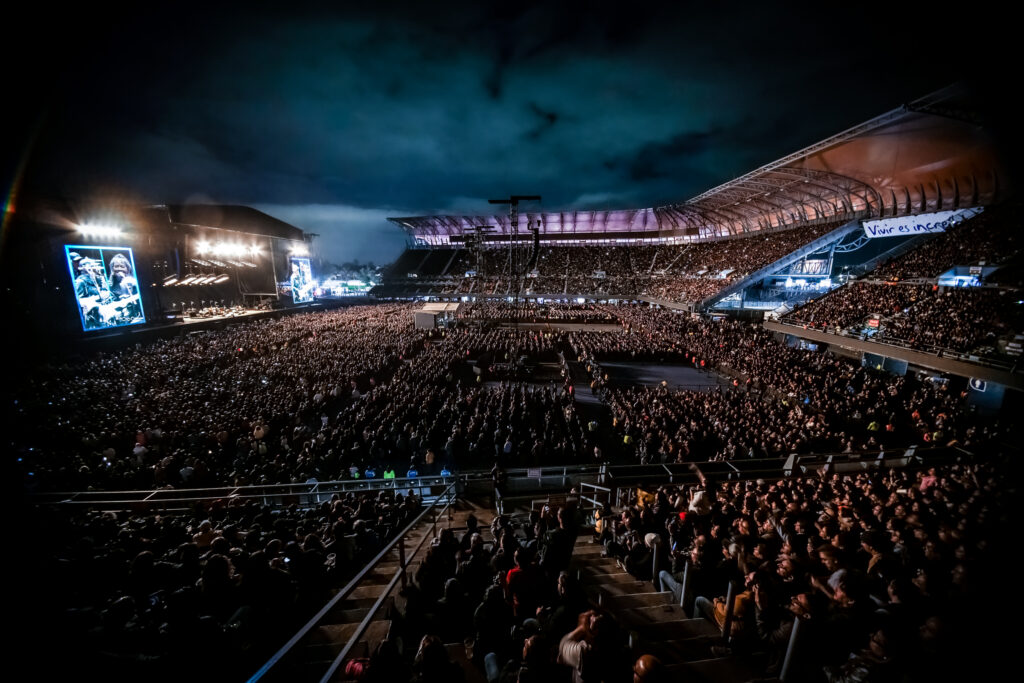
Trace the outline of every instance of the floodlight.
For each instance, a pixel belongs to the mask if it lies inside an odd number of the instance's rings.
[[[88,223],[77,226],[78,231],[84,235],[92,237],[111,238],[120,236],[124,231],[119,227],[111,225],[95,224]]]

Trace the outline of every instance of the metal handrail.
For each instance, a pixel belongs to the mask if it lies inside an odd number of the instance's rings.
[[[407,557],[404,546],[404,538],[408,529],[398,538],[399,544],[400,558],[399,567],[394,575],[380,595],[368,611],[324,675],[321,679],[321,683],[328,683],[348,655],[352,648],[363,635],[378,611],[392,591],[399,580],[405,581],[406,569],[411,562],[421,549],[429,534],[424,534],[412,552]],[[435,540],[437,536],[437,520],[445,511],[449,511],[449,520],[451,520],[450,508],[452,500],[450,496],[446,496],[447,502],[442,510],[435,513],[432,522],[432,536]]]
[[[108,491],[99,493],[124,494],[146,493],[150,495],[164,493],[168,494],[219,491],[236,491],[242,489],[257,489],[264,490],[268,493],[289,494],[311,493],[313,487],[357,486],[363,484],[386,482],[413,482],[442,479],[441,475],[421,475],[413,478],[405,477],[401,478],[387,479],[381,477],[358,479],[351,479],[311,482],[275,484],[261,484],[244,486],[230,485],[196,488],[152,489],[143,489]],[[48,492],[44,495],[61,496],[68,496],[81,495],[83,492]],[[230,494],[223,494],[219,497],[225,497]]]
[[[605,502],[609,502],[612,494],[612,488],[587,482],[580,482],[579,487],[580,491],[579,498],[593,504],[595,509],[601,506],[602,502],[598,500],[598,492],[604,493]],[[592,497],[584,495],[585,489],[593,489],[593,493]]]
[[[91,505],[120,504],[133,502],[160,503],[184,503],[226,499],[246,499],[291,496],[329,496],[338,493],[419,489],[452,482],[456,479],[455,475],[430,475],[411,478],[340,480],[326,482],[197,488],[142,490],[122,490],[79,492],[41,492],[34,495],[37,503]],[[92,494],[104,498],[90,498]]]
[[[457,483],[452,481],[444,491],[397,535],[354,577],[333,597],[283,646],[252,676],[248,679],[249,683],[254,683],[260,680],[292,650],[340,602],[346,599],[358,585],[385,557],[397,545],[404,548],[404,539],[414,526],[420,523],[427,513],[433,511],[439,500],[443,497],[447,501],[442,511],[450,509],[453,497],[453,488]],[[333,664],[328,677],[336,670],[342,658],[350,651],[353,644],[360,638],[387,595],[404,573],[408,563],[405,558],[401,558],[396,574],[385,591],[368,613]],[[435,538],[437,522],[439,515],[435,514],[432,523]],[[427,535],[426,533],[417,548],[417,553]]]
[[[61,499],[50,502],[75,502],[80,498],[89,494],[103,495],[137,501],[167,495],[169,501],[212,499],[239,497],[238,491],[261,491],[261,494],[248,494],[250,498],[259,495],[328,495],[337,492],[417,488],[458,478],[464,481],[491,478],[491,470],[470,470],[447,476],[435,475],[423,475],[390,479],[374,478],[334,480],[323,482],[251,485],[242,487],[231,485],[201,488],[189,488],[95,491],[91,492],[73,491],[39,492],[34,497]],[[566,470],[566,465],[550,465],[537,468],[510,468],[506,470],[509,477],[526,477],[529,469],[540,469],[542,477],[563,475]],[[596,473],[601,465],[571,465],[575,474]],[[107,502],[127,502],[122,500],[112,500]]]
[[[469,470],[446,477],[434,476],[383,480],[379,478],[300,484],[289,484],[243,487],[228,486],[200,489],[184,489],[82,492],[41,492],[33,495],[33,502],[37,504],[86,506],[176,503],[183,506],[190,503],[226,499],[248,499],[278,496],[306,496],[324,498],[336,493],[394,491],[399,492],[409,489],[425,489],[442,485],[489,481],[492,476],[490,470]],[[542,479],[562,479],[564,483],[569,476],[593,476],[599,484],[577,482],[581,486],[611,485],[614,489],[624,485],[623,481],[667,476],[671,480],[683,478],[693,473],[680,471],[672,472],[670,463],[657,462],[644,465],[639,463],[622,465],[559,465],[540,468]],[[727,466],[741,477],[754,472],[772,472],[787,458],[740,458],[730,461],[711,461],[688,463],[699,468],[711,465]],[[852,456],[865,461],[878,457],[883,451],[865,451],[849,454],[824,452],[801,455],[824,462],[829,457],[846,458]],[[912,453],[919,457],[938,450],[952,450],[948,447],[900,447],[884,450],[888,458],[897,458]],[[537,476],[527,476],[529,468],[512,468],[507,470],[510,482],[518,480],[537,481]],[[162,500],[154,494],[182,494],[178,497]],[[266,489],[287,489],[276,493]],[[967,454],[963,449],[952,448]]]
[[[990,354],[977,354],[932,344],[913,344],[906,340],[895,337],[887,337],[880,339],[873,337],[864,337],[857,333],[849,334],[836,333],[834,327],[806,327],[812,323],[794,318],[788,319],[780,319],[773,322],[799,329],[807,329],[817,332],[843,338],[902,349],[935,356],[939,358],[948,359],[1011,372],[1020,372],[1016,362],[1003,357]],[[842,332],[846,332],[851,328],[844,328]]]

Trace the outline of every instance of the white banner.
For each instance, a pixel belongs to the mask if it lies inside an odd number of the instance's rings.
[[[948,227],[979,214],[984,209],[979,208],[947,211],[895,218],[892,218],[863,222],[864,235],[869,238],[900,237],[924,234],[945,232]]]

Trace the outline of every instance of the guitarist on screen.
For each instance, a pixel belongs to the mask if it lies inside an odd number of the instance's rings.
[[[81,306],[86,329],[94,329],[104,325],[100,312],[100,305],[108,303],[113,299],[99,260],[90,258],[83,258],[78,261],[79,274],[75,280],[75,292]]]
[[[133,273],[131,263],[123,254],[116,254],[109,263],[110,275],[110,289],[115,301],[120,322],[131,322],[142,318],[142,313],[139,301],[139,290],[137,281]]]
[[[110,262],[111,279],[109,283],[104,275],[101,262],[97,259],[83,258],[78,262],[79,274],[75,281],[75,290],[81,306],[86,329],[93,329],[126,323],[140,316],[137,282],[131,273],[131,265],[123,255],[117,254]]]

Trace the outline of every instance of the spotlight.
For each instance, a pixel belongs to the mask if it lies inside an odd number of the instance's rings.
[[[81,234],[89,237],[108,238],[118,237],[123,234],[123,230],[119,227],[111,225],[93,224],[83,224],[76,227]]]

